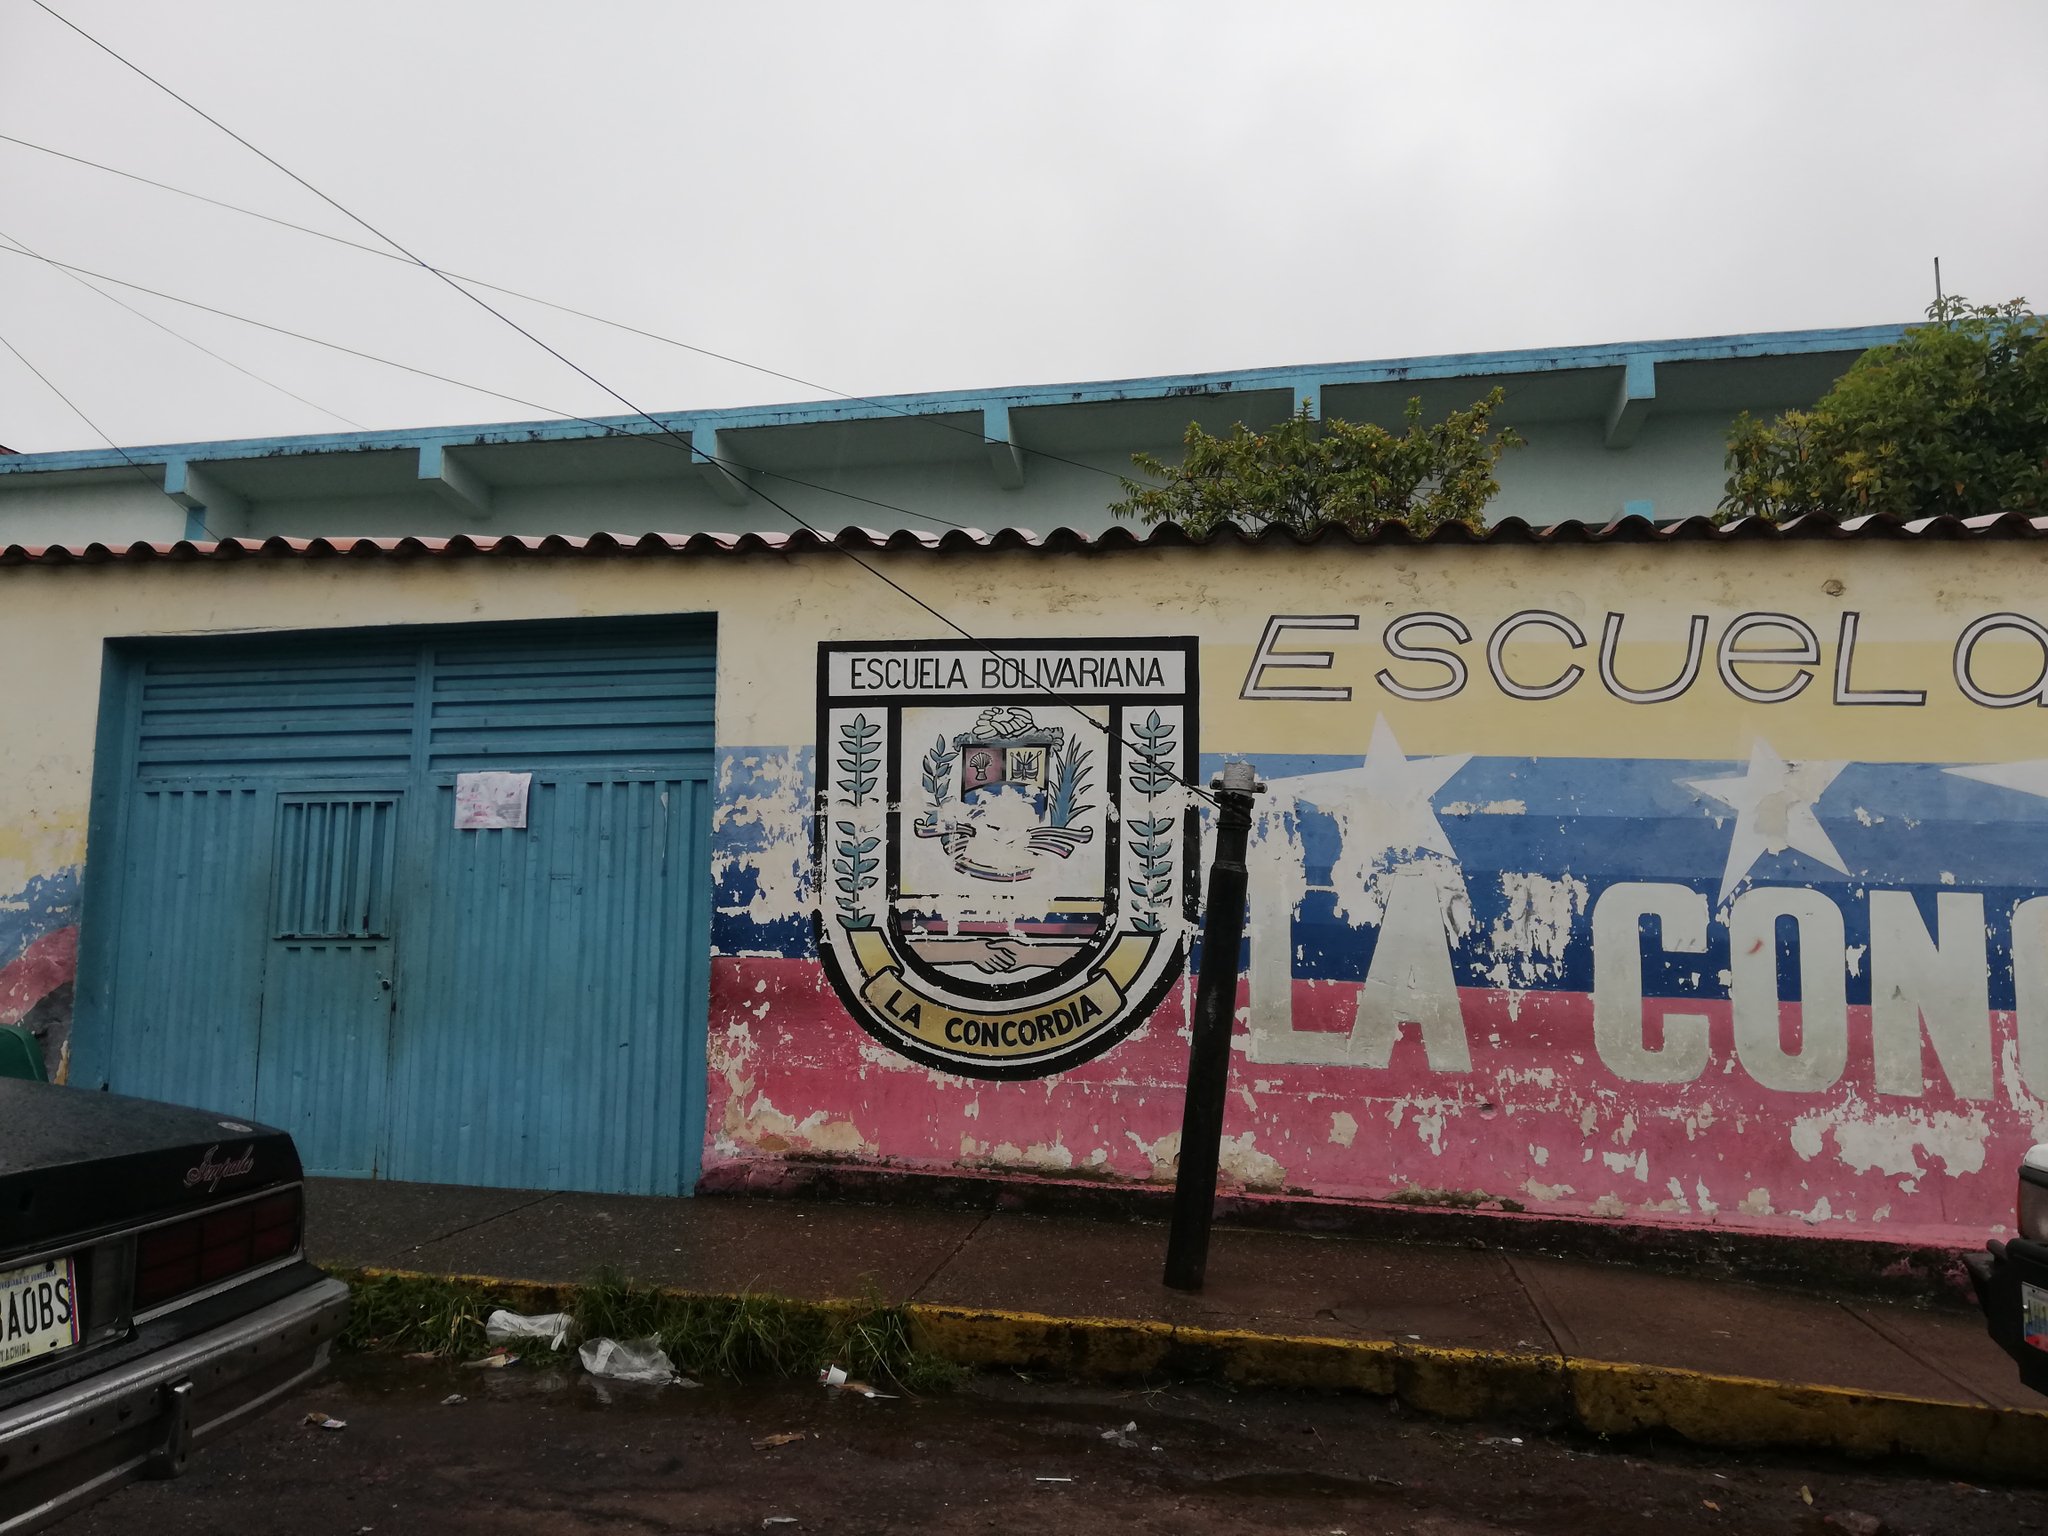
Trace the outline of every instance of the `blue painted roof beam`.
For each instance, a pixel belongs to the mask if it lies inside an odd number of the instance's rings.
[[[746,505],[750,498],[750,487],[742,475],[728,468],[722,460],[731,460],[734,456],[724,444],[725,435],[710,425],[699,424],[691,427],[690,438],[696,466],[705,483],[727,505],[738,507]]]
[[[428,441],[420,444],[418,451],[418,478],[421,484],[460,513],[478,520],[490,518],[494,509],[493,489],[473,468],[448,451],[442,442]]]
[[[1821,353],[1853,354],[1898,340],[1906,327],[1891,325],[1395,359],[1106,381],[757,405],[659,416],[659,429],[640,417],[527,421],[131,447],[124,452],[103,448],[0,456],[0,481],[51,472],[104,471],[110,475],[133,474],[133,464],[198,452],[214,464],[237,459],[316,458],[323,455],[417,448],[430,440],[482,447],[568,442],[679,431],[870,421],[913,415],[1144,401],[1294,388],[1310,380],[1322,390],[1368,384],[1413,385],[1427,380],[1517,378],[1525,389],[1541,375],[1646,364],[1654,377],[1654,363],[1733,362]]]
[[[188,511],[184,537],[191,539],[224,537],[247,529],[249,509],[245,498],[229,490],[199,466],[181,457],[170,457],[165,464],[163,487],[164,493]]]
[[[1605,446],[1610,449],[1626,448],[1634,444],[1653,406],[1656,397],[1655,358],[1647,353],[1636,353],[1628,357],[1613,401],[1607,413],[1604,438]]]
[[[1012,414],[1008,404],[986,405],[982,413],[982,434],[990,468],[997,485],[1004,490],[1020,490],[1025,482],[1024,455],[1014,440]]]

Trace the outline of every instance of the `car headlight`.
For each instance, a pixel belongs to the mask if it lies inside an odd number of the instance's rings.
[[[2019,1177],[2017,1209],[2017,1230],[2020,1237],[2036,1243],[2048,1244],[2048,1142],[2034,1145],[2022,1162]]]

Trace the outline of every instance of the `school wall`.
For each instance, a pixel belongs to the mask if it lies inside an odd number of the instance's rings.
[[[974,634],[1006,642],[1198,637],[1200,770],[1247,755],[1270,786],[1253,839],[1252,915],[1224,1159],[1227,1178],[1248,1189],[1368,1199],[1439,1190],[1548,1212],[1975,1245],[2010,1221],[2013,1165],[2048,1125],[2048,756],[2037,685],[2045,638],[2020,626],[1983,630],[1958,680],[1958,640],[1983,618],[2048,619],[2038,544],[1849,542],[1281,549],[864,556]],[[0,1023],[29,1018],[61,1042],[72,984],[102,646],[106,637],[651,613],[716,613],[721,661],[707,1171],[796,1156],[1140,1181],[1172,1177],[1185,1055],[1186,979],[1130,1035],[1054,1075],[988,1081],[908,1059],[856,1023],[819,961],[812,813],[819,782],[819,644],[958,639],[840,553],[799,557],[246,560],[0,569],[0,640],[12,662],[0,708]],[[1810,629],[1752,626],[1734,647],[1811,659],[1719,663],[1729,626],[1746,613],[1788,616]],[[1665,702],[1626,701],[1684,674],[1696,623],[1703,631],[1696,677]],[[1602,678],[1601,632],[1622,614],[1608,682]],[[1837,669],[1847,613],[1857,615],[1850,673]]]

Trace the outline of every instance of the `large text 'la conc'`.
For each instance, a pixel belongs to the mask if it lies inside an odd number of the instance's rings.
[[[1678,883],[1647,881],[1610,885],[1592,908],[1591,1044],[1609,1073],[1631,1083],[1688,1083],[1708,1070],[1716,1017],[1731,1021],[1735,1061],[1762,1087],[1790,1093],[1828,1092],[1851,1067],[1852,1018],[1876,1094],[1918,1098],[1927,1086],[1927,1046],[1956,1098],[1991,1100],[2000,1082],[1993,1035],[1991,922],[1981,893],[1943,892],[1936,897],[1933,926],[1910,891],[1870,890],[1868,954],[1847,952],[1842,909],[1825,893],[1802,887],[1752,887],[1736,897],[1719,920],[1728,927],[1724,997],[1652,998],[1644,992],[1644,957],[1653,945],[1670,954],[1705,955],[1712,919],[1706,895]],[[1349,1032],[1297,1029],[1288,966],[1272,963],[1269,937],[1253,932],[1248,1052],[1252,1062],[1386,1068],[1404,1024],[1416,1027],[1432,1072],[1465,1073],[1473,1069],[1463,996],[1455,979],[1436,887],[1425,876],[1395,875]],[[2007,1087],[2048,1098],[2048,897],[2030,897],[2011,908],[1997,966],[2010,968],[2015,1057],[2004,1064]],[[1869,965],[1869,1003],[1852,1011],[1846,987],[1850,967]],[[1795,995],[1789,997],[1781,936],[1797,976]],[[1787,1005],[1797,1010],[1796,1041],[1786,1038]]]

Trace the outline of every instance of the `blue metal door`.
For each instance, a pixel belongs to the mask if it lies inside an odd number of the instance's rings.
[[[692,643],[659,645],[594,635],[570,652],[525,638],[451,638],[431,648],[421,736],[424,786],[409,848],[410,910],[427,919],[404,943],[392,1075],[392,1178],[519,1187],[673,1194],[694,1182],[702,1137],[704,1032],[708,995],[709,828],[713,655],[707,634]],[[532,773],[525,828],[459,829],[454,825],[454,788],[460,773],[518,766]]]
[[[390,1059],[390,1029],[394,1000],[392,893],[400,808],[397,794],[278,795],[271,923],[261,995],[254,1114],[291,1132],[309,1174],[367,1177],[377,1171]]]
[[[403,994],[393,1065],[393,1178],[537,1188],[674,1193],[691,1180],[701,1119],[664,1112],[687,1079],[702,1036],[674,1027],[680,1005],[704,990],[706,976],[689,934],[708,894],[704,889],[709,788],[702,779],[553,773],[533,782],[526,829],[453,830],[453,787],[437,786],[432,822],[419,843],[421,884],[446,894],[428,931],[412,935],[402,962]]]
[[[639,1193],[686,1192],[695,1178],[702,1134],[709,947],[709,791],[715,658],[708,623],[549,625],[422,632],[408,639],[304,636],[155,646],[125,658],[125,682],[102,722],[102,751],[122,754],[111,810],[95,826],[73,1079],[263,1118],[292,1129],[310,1169],[432,1181]],[[458,829],[453,808],[459,775],[484,770],[531,775],[525,828]]]
[[[82,966],[71,1081],[210,1109],[232,1117],[254,1115],[261,963],[270,848],[271,791],[262,785],[144,781],[126,795],[121,835],[115,848],[93,847],[96,913],[120,942],[102,948],[101,964]]]

